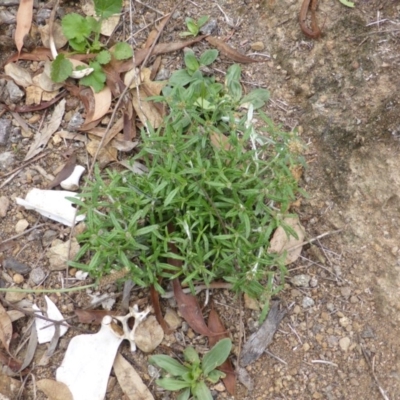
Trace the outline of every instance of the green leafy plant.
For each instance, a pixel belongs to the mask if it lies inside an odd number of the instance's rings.
[[[175,72],[160,96],[152,100],[167,103],[171,112],[157,131],[150,126],[142,130],[142,144],[139,152],[132,160],[149,172],[140,174],[129,171],[108,170],[103,174],[97,167],[93,180],[85,187],[80,200],[73,200],[86,216],[87,230],[78,237],[82,247],[76,259],[70,265],[90,272],[92,276],[99,278],[113,270],[129,269],[131,278],[140,286],[154,285],[161,293],[160,278],[172,279],[179,278],[194,290],[194,283],[199,281],[208,284],[217,279],[222,279],[233,284],[233,289],[254,296],[279,290],[280,286],[273,287],[274,277],[277,273],[283,277],[286,271],[281,257],[267,252],[272,231],[281,225],[298,188],[290,169],[301,161],[299,151],[301,147],[294,134],[289,134],[276,127],[264,113],[257,111],[258,126],[256,131],[253,115],[254,110],[264,105],[268,98],[268,91],[258,89],[243,96],[240,80],[240,67],[234,64],[229,68],[224,83],[217,82],[213,76],[204,76],[200,68],[216,59],[217,53],[211,49],[197,59],[192,51],[185,53],[186,68]],[[81,261],[86,255],[90,260],[87,264]],[[284,226],[289,234],[296,234]]]
[[[197,21],[189,17],[186,18],[185,21],[188,31],[183,32],[179,35],[182,37],[194,36],[194,37],[198,35],[202,26],[207,22],[209,17],[207,16],[201,16]]]
[[[165,374],[163,378],[156,381],[156,384],[169,391],[181,391],[177,398],[179,400],[188,400],[192,393],[194,399],[203,400],[212,400],[213,398],[206,382],[216,384],[220,379],[225,377],[225,373],[215,369],[225,362],[229,355],[231,350],[232,344],[230,339],[226,338],[216,343],[212,349],[204,355],[201,361],[198,354],[193,347],[188,347],[183,351],[184,360],[183,364],[172,358],[166,355],[155,355],[150,357],[150,362],[158,366],[164,370]]]
[[[121,42],[116,43],[110,50],[104,48],[100,40],[100,34],[102,21],[121,11],[122,7],[122,0],[94,0],[95,10],[98,20],[93,17],[88,16],[84,17],[76,13],[68,14],[62,18],[61,24],[63,32],[67,39],[70,47],[77,53],[97,53],[96,57],[89,63],[89,67],[93,69],[91,73],[80,80],[81,85],[91,86],[97,93],[104,87],[106,76],[103,70],[102,66],[108,64],[114,58],[118,60],[128,59],[133,56],[133,50],[127,43]],[[59,83],[65,81],[71,74],[73,70],[72,63],[62,54],[59,53],[52,64],[51,76],[52,80]]]

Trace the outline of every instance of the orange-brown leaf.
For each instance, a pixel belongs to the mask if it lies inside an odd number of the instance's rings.
[[[239,63],[245,63],[262,62],[264,61],[259,61],[244,55],[240,53],[227,44],[223,41],[217,38],[212,36],[210,36],[206,37],[206,39],[210,44],[219,50],[219,51],[232,60]]]
[[[75,310],[75,313],[78,317],[79,322],[82,323],[92,324],[96,325],[100,325],[102,321],[104,316],[115,316],[119,314],[115,311],[101,310],[81,310],[77,309],[79,310]]]
[[[15,38],[15,42],[19,55],[21,51],[24,43],[24,37],[29,33],[31,26],[33,14],[33,0],[21,0],[19,6],[16,20],[17,22],[16,27]]]

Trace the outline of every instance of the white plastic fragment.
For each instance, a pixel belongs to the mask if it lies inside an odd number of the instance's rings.
[[[85,170],[85,167],[78,165],[76,165],[73,172],[72,173],[69,177],[61,182],[60,185],[63,189],[71,191],[76,191],[79,187],[79,181],[82,175]]]
[[[51,341],[55,333],[55,327],[54,323],[45,320],[41,318],[36,318],[36,327],[38,340],[39,344],[47,343]],[[46,295],[45,297],[47,308],[47,317],[52,320],[59,321],[65,320],[63,316],[54,303]],[[64,325],[60,325],[60,337],[64,335],[68,331],[68,327]],[[38,315],[44,316],[43,315],[38,306],[34,304],[32,307]]]
[[[119,346],[123,338],[112,329],[112,317],[106,315],[103,319],[100,331],[95,334],[78,335],[71,340],[62,363],[56,372],[56,380],[67,385],[73,396],[74,400],[103,400],[105,396],[110,372]]]
[[[17,204],[24,206],[27,210],[34,210],[46,217],[71,227],[74,224],[84,220],[85,216],[81,215],[75,217],[76,210],[70,201],[65,198],[68,197],[77,197],[76,193],[69,191],[62,191],[44,190],[35,188],[29,191],[25,199],[17,198],[16,199]]]

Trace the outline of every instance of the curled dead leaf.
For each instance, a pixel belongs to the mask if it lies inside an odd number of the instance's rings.
[[[17,14],[17,22],[15,34],[15,43],[19,54],[20,54],[24,43],[24,38],[29,32],[31,27],[33,14],[33,6],[34,0],[21,0],[19,6]]]
[[[298,218],[299,217],[288,217],[283,220],[283,223],[293,230],[297,235],[299,237],[295,238],[294,236],[288,235],[282,226],[279,226],[275,231],[270,242],[270,246],[268,250],[269,253],[273,253],[282,254],[287,250],[287,253],[285,261],[285,265],[292,263],[300,256],[302,249],[301,243],[303,243],[305,235],[305,231]]]

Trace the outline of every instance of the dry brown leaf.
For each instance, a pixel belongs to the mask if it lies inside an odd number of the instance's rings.
[[[253,59],[240,53],[227,44],[223,41],[217,38],[212,36],[209,36],[205,38],[209,43],[230,59],[236,62],[241,63],[246,63],[263,62],[261,59],[261,61]]]
[[[13,79],[17,85],[24,87],[28,87],[28,86],[32,85],[32,77],[30,72],[26,69],[14,63],[9,63],[4,66],[4,69],[5,73]]]
[[[46,187],[49,189],[51,189],[57,186],[71,175],[75,168],[77,159],[75,154],[72,154],[69,158],[68,160],[60,171],[56,176],[52,182]]]
[[[53,24],[53,37],[56,48],[57,49],[59,49],[65,46],[68,42],[68,40],[63,33],[61,25],[57,20]],[[41,37],[41,41],[46,48],[50,48],[49,41],[49,26],[47,23],[46,25],[37,27]]]
[[[66,384],[49,379],[43,379],[37,382],[37,386],[39,390],[43,391],[48,398],[48,400],[73,400],[73,397],[71,393]]]
[[[110,89],[106,86],[99,92],[96,94],[92,88],[94,99],[94,107],[92,115],[88,115],[85,121],[85,125],[93,121],[97,120],[101,118],[109,111],[111,104],[112,98],[112,94]]]
[[[18,397],[18,391],[23,383],[19,381],[21,380],[14,379],[8,376],[4,373],[3,373],[1,374],[0,375],[0,394],[5,397],[0,397],[0,399],[17,399]]]
[[[121,116],[114,124],[107,133],[107,128],[103,128],[97,127],[92,129],[88,131],[89,133],[98,137],[103,138],[103,137],[106,133],[107,135],[103,142],[103,146],[105,146],[113,139],[114,139],[123,128],[123,124],[124,122],[122,117]],[[123,136],[122,136],[118,138],[123,141]]]
[[[154,288],[153,284],[150,288],[150,294],[151,304],[153,308],[157,321],[163,329],[164,333],[168,335],[172,333],[173,331],[168,324],[164,318],[162,314],[161,307],[159,299],[159,295],[158,291]]]
[[[182,289],[179,281],[177,278],[172,281],[174,294],[178,307],[179,311],[182,316],[186,321],[191,328],[197,333],[210,337],[216,334],[210,330],[206,324],[201,310],[197,300],[195,296],[185,294]],[[171,263],[171,259],[169,259],[169,263]]]
[[[31,27],[33,14],[33,6],[34,0],[21,0],[18,9],[16,21],[17,21],[15,35],[15,43],[19,54],[20,54],[24,43],[24,38],[29,32]]]
[[[38,346],[38,339],[36,327],[34,321],[31,328],[31,332],[29,340],[28,345],[25,352],[24,360],[20,368],[19,367],[19,372],[23,370],[28,366],[29,366],[35,354],[37,346]]]
[[[139,375],[133,367],[119,352],[116,356],[113,367],[114,371],[122,390],[129,400],[154,400],[153,396],[147,387],[143,382]]]
[[[173,42],[157,44],[154,48],[151,54],[156,55],[177,51],[190,46],[200,41],[206,37],[206,35],[202,35],[195,38],[185,41]],[[137,49],[135,52],[135,63],[134,65],[133,60],[129,60],[122,63],[119,66],[118,72],[120,73],[129,71],[135,66],[140,66],[147,56],[151,49]]]
[[[117,161],[117,150],[111,146],[109,145],[107,146],[102,146],[97,156],[97,160],[99,161],[101,168],[105,167],[107,165],[112,162]],[[92,139],[87,143],[86,148],[87,150],[92,157],[95,157],[97,150],[100,145],[100,141],[98,140]]]
[[[38,47],[36,48],[30,52],[24,53],[18,54],[20,53],[16,53],[12,55],[8,58],[4,64],[12,63],[17,61],[20,60],[39,61],[43,61],[52,60],[51,50],[43,47]]]
[[[212,144],[219,149],[223,148],[226,150],[230,150],[233,148],[232,147],[229,142],[229,139],[224,135],[220,133],[216,132],[212,132],[210,139]]]
[[[6,350],[8,353],[9,351],[9,346],[12,336],[13,331],[11,319],[4,308],[0,302],[0,342]]]
[[[62,99],[58,105],[54,109],[52,116],[50,120],[47,124],[41,131],[36,133],[35,139],[30,148],[24,160],[26,161],[43,151],[48,142],[50,138],[56,131],[59,127],[64,116],[66,99]]]
[[[38,105],[41,103],[43,90],[39,87],[35,86],[30,86],[26,88],[26,95],[25,104],[28,105]]]
[[[100,325],[104,317],[105,316],[109,315],[110,316],[117,316],[118,312],[114,311],[104,310],[82,310],[78,309],[74,311],[76,312],[75,313],[78,317],[79,322],[82,323],[92,324],[96,325]]]
[[[217,343],[220,340],[224,338],[229,338],[229,334],[225,328],[217,312],[213,308],[210,312],[208,320],[208,328],[217,335],[209,337],[209,345],[210,347]],[[231,362],[228,358],[218,369],[226,374],[225,378],[223,378],[223,382],[229,394],[234,396],[236,391],[236,378],[234,369]]]
[[[16,310],[10,310],[6,312],[9,316],[11,320],[11,322],[13,322],[17,321],[17,320],[25,317],[25,314],[20,311]]]
[[[287,253],[285,261],[285,265],[292,263],[300,256],[302,249],[301,243],[303,243],[305,235],[305,231],[298,218],[295,217],[284,218],[283,223],[287,225],[292,228],[296,233],[298,237],[289,236],[280,225],[275,231],[270,242],[270,246],[268,250],[269,253],[273,253],[282,254],[287,250]]]

